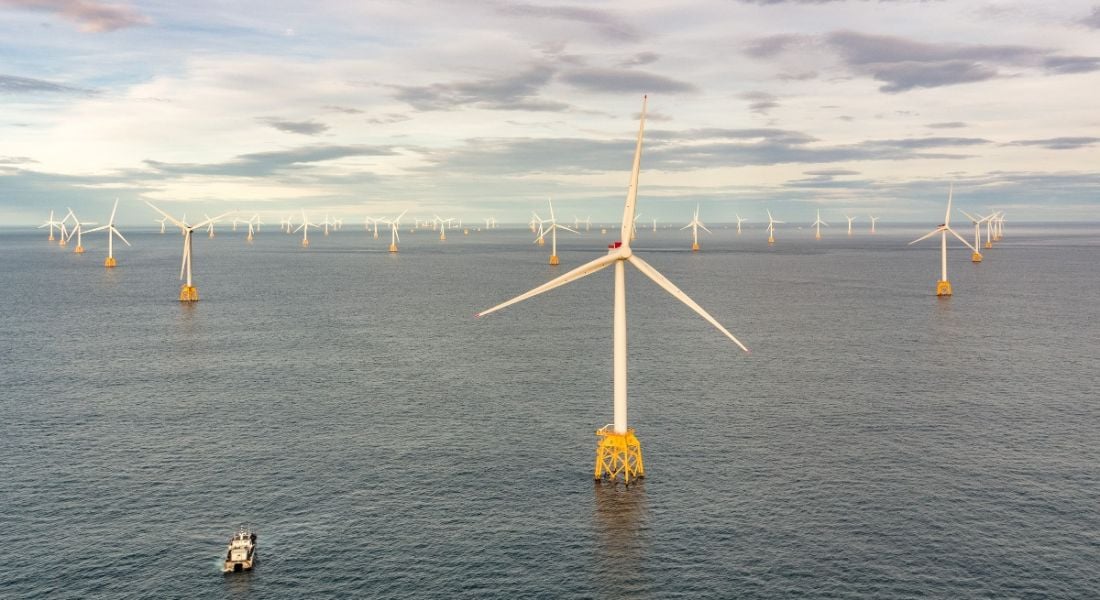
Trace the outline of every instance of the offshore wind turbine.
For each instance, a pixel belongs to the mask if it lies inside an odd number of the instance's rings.
[[[579,232],[557,223],[552,205],[552,201],[548,199],[550,214],[550,218],[546,221],[550,224],[548,228],[544,229],[540,235],[535,241],[537,243],[543,240],[548,232],[551,236],[552,244],[552,252],[548,263],[555,266],[559,264],[559,258],[556,253],[556,231],[560,229],[578,234]],[[543,245],[543,242],[538,245]]]
[[[739,236],[742,232],[741,224],[746,221],[748,219],[742,218],[739,214],[735,214],[737,220],[736,227],[737,227],[736,232]]]
[[[698,203],[694,212],[692,221],[680,229],[683,230],[690,227],[692,230],[692,237],[693,241],[692,246],[692,252],[699,251],[700,247],[698,243],[698,228],[701,228],[709,233],[711,233],[699,219],[699,207]]]
[[[810,226],[816,229],[815,235],[815,239],[820,240],[821,238],[821,229],[820,229],[822,225],[829,226],[829,224],[820,219],[820,211],[818,208],[817,212],[817,216],[815,222]]]
[[[875,227],[877,221],[880,217],[873,216],[869,216],[869,219],[871,224],[870,233],[873,234],[876,232]]]
[[[947,234],[949,232],[961,241],[975,252],[978,250],[974,247],[954,230],[950,228],[949,223],[951,209],[953,190],[953,186],[950,186],[947,207],[945,214],[944,222],[927,234],[916,239],[908,244],[911,245],[940,233],[941,239],[941,278],[937,283],[936,296],[952,296],[952,289],[950,283],[947,277]]]
[[[67,213],[59,222],[59,236],[58,245],[62,247],[66,245],[70,236],[67,226],[67,221],[71,218],[76,219],[70,207]]]
[[[783,221],[775,220],[769,210],[766,209],[768,216],[769,224],[768,222],[767,231],[769,235],[768,240],[768,244],[774,244],[775,242],[774,236],[775,228],[775,224],[786,224]]]
[[[407,209],[392,220],[383,220],[391,226],[391,243],[389,246],[389,253],[397,253],[398,249],[400,220],[407,213]]]
[[[164,234],[165,232],[165,225],[167,221],[167,217],[158,220],[154,218],[154,222],[160,224],[160,234]]]
[[[309,227],[319,228],[319,226],[309,221],[303,209],[301,210],[302,222],[294,231],[295,233],[300,230],[303,232],[303,238],[301,244],[302,247],[309,247],[308,232]]]
[[[55,241],[54,232],[55,228],[60,228],[61,222],[55,220],[54,215],[54,211],[51,209],[49,217],[47,221],[37,228],[49,227],[49,234],[48,241]]]
[[[982,224],[987,222],[993,215],[991,215],[984,217],[976,217],[969,214],[965,211],[958,209],[974,224],[974,251],[972,254],[972,262],[977,263],[982,262],[983,257],[978,249],[981,248],[981,230]]]
[[[435,219],[439,226],[440,234],[440,241],[446,241],[445,226],[451,223],[454,219],[452,218],[444,219],[438,216],[439,215],[434,215]]]
[[[848,222],[848,235],[849,237],[853,236],[853,221],[858,217],[845,215]]]
[[[479,313],[480,317],[592,274],[614,265],[613,372],[613,422],[595,431],[598,438],[594,475],[597,480],[607,477],[613,480],[620,479],[625,483],[645,475],[640,443],[627,422],[627,350],[625,265],[629,262],[644,275],[692,309],[747,352],[747,348],[714,318],[649,264],[633,253],[630,244],[630,235],[635,222],[634,216],[637,198],[641,153],[647,105],[643,102],[637,141],[620,230],[621,241],[611,244],[607,254],[574,269],[510,300]]]
[[[208,238],[214,238],[215,236],[214,228],[215,220],[210,218],[205,212],[204,215],[207,219],[208,223],[207,227],[208,233]]]
[[[107,224],[90,230],[87,233],[92,233],[103,230],[107,230],[108,242],[108,255],[103,265],[107,268],[113,268],[117,266],[117,262],[113,255],[113,238],[116,236],[129,247],[130,245],[117,228],[114,221],[119,201],[117,198],[114,205]]]
[[[258,231],[258,224],[260,223],[258,215],[254,213],[254,215],[244,222],[248,225],[248,232],[246,237],[246,241],[253,242],[255,231]]]
[[[85,249],[82,245],[82,234],[84,225],[93,225],[97,223],[93,222],[80,222],[70,207],[68,210],[74,221],[74,227],[69,231],[68,238],[71,239],[74,234],[77,238],[77,244],[73,251],[75,253],[80,254],[84,253]]]
[[[185,281],[180,291],[179,300],[183,302],[195,302],[199,300],[197,289],[193,284],[192,275],[192,240],[194,231],[206,225],[206,220],[193,225],[188,225],[184,220],[178,220],[146,200],[148,205],[159,213],[166,217],[183,231],[184,243],[180,274],[180,279]],[[214,219],[220,219],[232,213],[227,212]]]

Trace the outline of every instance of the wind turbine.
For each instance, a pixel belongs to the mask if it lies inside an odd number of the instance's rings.
[[[117,235],[120,240],[130,246],[129,242],[125,239],[114,223],[114,219],[117,211],[118,203],[118,198],[116,200],[107,224],[90,230],[87,233],[92,233],[103,230],[107,230],[108,242],[108,256],[105,260],[104,265],[107,268],[113,268],[117,266],[117,262],[113,255],[113,238]]]
[[[588,216],[585,221],[585,230],[586,232],[590,231],[591,223],[591,218],[592,217]]]
[[[994,223],[996,218],[1000,213],[996,211],[992,211],[986,222],[986,233],[987,233],[985,245],[986,249],[992,249],[992,242],[994,238]]]
[[[184,221],[176,219],[147,201],[145,203],[175,224],[183,231],[184,243],[180,274],[180,279],[186,281],[181,288],[179,298],[180,302],[195,302],[199,300],[197,289],[193,284],[192,277],[192,240],[194,231],[206,225],[206,221],[200,222],[194,225],[189,225]],[[232,213],[225,213],[215,218],[220,219]]]
[[[550,218],[546,221],[550,223],[548,228],[543,230],[535,242],[543,246],[545,236],[549,232],[552,242],[552,252],[549,260],[549,264],[555,266],[559,264],[559,258],[556,253],[556,231],[560,229],[578,234],[579,232],[557,223],[552,205],[552,201],[548,199],[550,211]]]
[[[329,228],[334,224],[330,219],[328,214],[326,212],[325,218],[322,224],[323,226],[323,234],[327,237],[329,234]]]
[[[845,215],[848,222],[848,235],[849,237],[853,236],[853,225],[852,227],[853,221],[858,217]]]
[[[657,231],[657,219],[653,217],[652,222],[652,230],[655,234]]]
[[[82,254],[85,250],[82,245],[82,234],[84,225],[95,225],[95,222],[80,222],[70,207],[68,210],[74,221],[74,225],[68,234],[68,238],[71,239],[74,234],[77,238],[77,243],[73,253]]]
[[[208,238],[214,238],[215,236],[214,228],[215,220],[210,218],[205,212],[204,215],[207,219],[208,223],[207,227],[208,229]]]
[[[532,231],[536,233],[536,238],[535,242],[540,246],[545,246],[545,230],[543,224],[546,221],[540,217],[534,210],[532,213],[533,222]],[[535,226],[535,225],[537,225],[537,231]]]
[[[646,106],[643,102],[637,142],[620,231],[622,241],[610,244],[608,254],[595,259],[527,292],[478,314],[480,317],[561,286],[614,265],[613,374],[614,421],[596,431],[598,439],[594,474],[597,481],[605,476],[613,480],[620,478],[626,483],[645,475],[640,444],[633,429],[627,426],[627,352],[625,264],[629,262],[644,275],[692,309],[747,352],[745,346],[708,313],[649,264],[632,252],[629,237],[634,224]]]
[[[452,218],[444,219],[438,216],[439,215],[434,215],[435,219],[439,226],[440,234],[440,241],[446,241],[445,226],[451,223],[454,219]]]
[[[816,228],[815,239],[820,240],[821,236],[820,229],[821,225],[829,226],[827,222],[822,221],[820,217],[820,211],[818,208],[817,212],[817,216],[815,222],[810,226]]]
[[[785,224],[785,222],[774,219],[771,214],[769,210],[766,209],[768,216],[769,221],[767,229],[769,235],[768,240],[768,244],[774,244],[775,242],[774,236],[775,228],[774,226],[777,224]]]
[[[389,253],[397,253],[398,250],[400,219],[408,212],[405,210],[393,220],[385,220],[383,221],[391,225],[391,243],[389,246]]]
[[[869,216],[869,217],[871,224],[870,234],[875,234],[875,225],[877,221],[880,217],[873,216]]]
[[[286,233],[290,233],[291,225],[291,215],[289,215],[280,219],[280,230]]]
[[[692,227],[692,237],[693,241],[692,248],[692,252],[699,251],[700,247],[698,243],[698,229],[700,227],[709,233],[711,233],[699,219],[699,205],[697,204],[696,210],[695,210],[692,221],[680,229],[683,230]]]
[[[911,245],[940,233],[941,239],[941,278],[937,283],[936,296],[952,296],[952,289],[950,283],[947,277],[947,233],[949,232],[961,241],[975,252],[978,252],[975,248],[954,230],[949,227],[950,212],[951,208],[953,191],[953,184],[949,189],[949,193],[944,222],[927,234],[909,243]]]
[[[295,233],[300,230],[303,232],[303,239],[301,243],[303,247],[309,247],[308,232],[308,228],[313,227],[318,228],[318,225],[314,224],[307,219],[304,209],[301,210],[302,222],[294,231]]]
[[[55,220],[54,216],[54,212],[51,208],[49,219],[37,228],[49,227],[49,234],[48,241],[55,241],[54,232],[55,228],[60,228],[61,222]]]
[[[66,245],[70,236],[67,226],[67,221],[71,218],[75,219],[75,216],[70,208],[62,220],[59,221],[59,236],[58,245],[62,247]]]
[[[630,236],[630,241],[636,240],[637,228],[637,220],[642,216],[641,212],[634,217],[631,225]]]
[[[740,235],[742,231],[741,226],[743,222],[747,221],[747,219],[743,218],[738,214],[736,214],[737,224],[737,228],[736,232],[739,236]]]
[[[244,222],[248,225],[248,233],[245,241],[253,242],[255,231],[258,231],[258,226],[260,223],[259,219],[258,214],[254,214],[254,215]]]
[[[975,249],[972,255],[972,262],[977,263],[982,262],[983,258],[982,254],[976,249],[981,248],[981,228],[982,224],[987,222],[993,215],[991,215],[984,217],[975,217],[960,209],[960,212],[970,219],[974,226],[974,235],[975,235],[973,248]]]
[[[164,234],[165,232],[165,224],[167,220],[167,217],[158,220],[154,218],[154,222],[159,223],[160,225],[160,234]]]

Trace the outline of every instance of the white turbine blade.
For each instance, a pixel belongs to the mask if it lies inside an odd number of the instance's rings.
[[[189,244],[185,244],[184,251],[181,260],[181,266],[179,278],[181,281],[184,277],[186,264],[188,256],[189,250]]]
[[[186,228],[186,225],[182,222],[176,219],[170,215],[146,200],[145,203],[163,216],[177,226],[181,228]]]
[[[640,163],[645,124],[647,103],[647,96],[644,96],[637,139],[628,192],[625,204],[620,233],[620,238],[624,244],[628,246],[634,226],[640,167]]]
[[[109,219],[108,223],[113,225],[115,216],[117,211],[119,200],[116,198],[112,212]]]
[[[945,227],[945,230],[949,232],[953,235],[963,243],[974,252],[978,252],[978,250],[969,242],[952,229],[948,227]]]
[[[937,227],[937,228],[926,234],[912,241],[907,245],[911,245],[923,240],[931,237],[939,233],[943,230],[943,227]]]
[[[980,220],[961,209],[957,209],[973,222],[976,223],[980,222]]]
[[[636,255],[632,255],[628,261],[657,284],[697,313],[710,323],[746,352],[749,352],[748,348],[706,311],[670,281],[649,264]]]
[[[305,227],[307,226],[307,224],[303,222],[302,224],[293,230],[293,233],[296,233],[301,230]]]
[[[562,225],[555,224],[556,227],[560,229],[578,234],[579,234],[579,232],[566,226]]]
[[[92,233],[105,229],[106,229],[111,226],[109,225],[103,225],[83,232],[86,233]]]
[[[949,187],[949,194],[946,213],[944,223],[945,226],[949,225],[950,214],[952,202],[953,192],[953,182]]]
[[[205,220],[189,227],[190,229],[195,230],[207,225],[208,224],[219,220],[231,214],[234,211],[230,211],[218,216],[213,218],[208,218]]]
[[[534,296],[551,290],[599,271],[619,260],[619,254],[608,254],[589,262],[510,300],[479,313],[475,316],[480,317],[496,311]]]
[[[689,228],[693,226],[694,224],[695,223],[690,223],[681,228],[681,230],[684,230]]]
[[[112,226],[111,228],[111,232],[115,235],[128,246],[132,246],[131,245],[123,236],[120,231]]]
[[[698,222],[698,226],[708,233],[713,233],[708,229],[706,228],[704,224],[700,222],[699,224]]]

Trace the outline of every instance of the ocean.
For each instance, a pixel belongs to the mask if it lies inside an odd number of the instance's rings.
[[[1097,598],[1100,591],[1100,225],[1008,223],[1005,237],[976,265],[958,242],[948,252],[954,297],[938,300],[939,240],[905,245],[932,226],[880,224],[877,236],[832,227],[816,242],[809,228],[781,225],[772,248],[758,222],[741,234],[719,225],[692,254],[688,231],[640,229],[634,250],[704,307],[753,350],[748,355],[633,268],[627,266],[630,420],[642,443],[648,477],[630,488],[592,482],[596,429],[611,421],[612,271],[607,270],[481,319],[474,315],[602,254],[615,233],[559,236],[559,268],[524,228],[449,233],[444,243],[431,232],[403,233],[399,254],[352,225],[327,237],[312,231],[310,249],[269,224],[250,245],[243,231],[194,236],[194,276],[201,302],[178,303],[181,235],[122,228],[133,247],[115,245],[119,268],[104,270],[105,237],[86,236],[84,256],[45,242],[44,230],[0,230],[0,597],[30,598]],[[221,574],[226,543],[239,523],[252,523],[259,534],[258,564],[251,573]]]

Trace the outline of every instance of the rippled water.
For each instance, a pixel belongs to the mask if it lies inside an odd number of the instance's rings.
[[[0,596],[24,598],[345,598],[349,597],[842,598],[1086,598],[1100,591],[1100,406],[1097,402],[1100,328],[1100,246],[1097,227],[1015,225],[979,266],[954,249],[949,268],[956,296],[937,300],[938,246],[905,247],[924,227],[884,227],[878,236],[812,238],[809,230],[781,229],[773,249],[757,227],[738,237],[728,228],[703,238],[701,254],[688,253],[684,231],[641,232],[636,250],[725,324],[754,351],[747,356],[633,269],[628,269],[631,419],[644,446],[648,479],[628,489],[592,485],[593,430],[611,420],[611,273],[602,273],[481,320],[472,315],[602,253],[610,234],[561,239],[562,267],[552,268],[524,230],[476,232],[441,243],[428,233],[408,234],[398,256],[357,230],[315,237],[309,251],[271,227],[249,246],[240,233],[195,240],[196,306],[176,302],[180,236],[128,232],[133,248],[118,248],[119,269],[103,270],[103,238],[88,239],[83,257],[47,244],[40,232],[0,232]],[[243,520],[260,531],[259,564],[252,573],[223,576],[218,569],[229,534]]]

